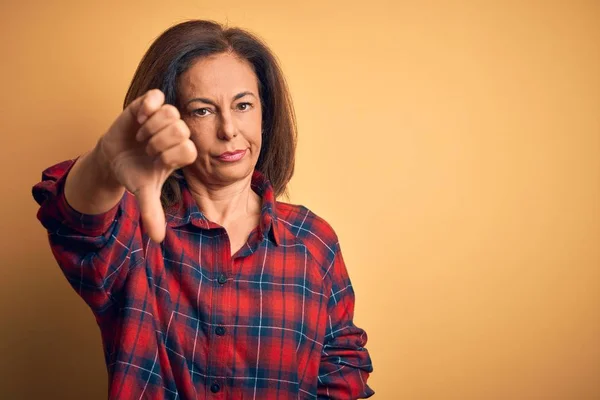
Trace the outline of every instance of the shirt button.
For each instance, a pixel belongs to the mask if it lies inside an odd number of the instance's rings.
[[[210,388],[210,389],[212,393],[216,393],[220,391],[220,385],[217,383],[213,383]]]
[[[220,326],[215,329],[215,333],[219,336],[223,336],[224,335],[226,330],[225,329],[224,327]]]
[[[226,283],[227,281],[227,277],[223,274],[221,274],[218,278],[218,283],[222,285]]]

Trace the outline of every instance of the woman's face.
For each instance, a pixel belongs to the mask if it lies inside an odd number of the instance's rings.
[[[191,138],[199,152],[195,163],[191,167],[202,183],[211,186],[226,186],[250,177],[257,163],[261,147],[262,110],[259,95],[257,78],[250,64],[231,53],[223,53],[199,59],[181,76],[178,83],[179,107],[182,118],[190,128]]]

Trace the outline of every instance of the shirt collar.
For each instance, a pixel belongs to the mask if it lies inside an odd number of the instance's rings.
[[[276,245],[280,245],[281,235],[281,223],[278,222],[277,207],[277,203],[272,186],[268,179],[259,171],[255,169],[251,181],[251,188],[260,196],[262,204],[258,230],[261,240],[266,234],[273,240]],[[167,225],[173,228],[180,227],[191,223],[204,229],[210,229],[219,226],[207,219],[197,205],[186,183],[185,179],[179,178],[178,180],[182,199],[179,203],[168,207],[165,211]]]

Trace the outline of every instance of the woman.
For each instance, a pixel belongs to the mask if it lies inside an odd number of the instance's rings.
[[[41,206],[37,216],[48,231],[52,251],[69,282],[92,309],[101,330],[109,378],[110,399],[190,399],[365,398],[374,393],[365,383],[372,368],[364,331],[353,324],[354,294],[333,228],[306,208],[274,200],[284,192],[293,172],[295,145],[295,119],[284,79],[274,56],[260,40],[242,29],[226,29],[210,21],[189,21],[168,29],[152,45],[138,67],[125,100],[124,110],[92,150],[76,160],[64,162],[47,169],[32,193]]]

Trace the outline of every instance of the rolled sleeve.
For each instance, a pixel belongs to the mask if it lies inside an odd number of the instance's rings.
[[[318,378],[318,399],[350,399],[367,398],[373,395],[374,391],[367,385],[367,380],[373,369],[370,356],[365,346],[367,342],[367,335],[365,331],[354,324],[353,320],[355,296],[341,253],[338,246],[329,274],[332,284],[328,304],[328,319]]]
[[[40,206],[37,216],[42,225],[46,228],[52,253],[71,285],[96,313],[103,312],[111,305],[113,296],[123,287],[130,269],[144,260],[142,241],[142,235],[139,224],[139,211],[134,197],[126,191],[120,202],[107,212],[96,215],[88,215],[78,212],[69,205],[64,194],[64,185],[68,174],[76,160],[68,160],[55,165],[45,170],[42,175],[42,180],[32,188],[34,198]]]
[[[118,203],[111,209],[101,214],[92,215],[90,214],[83,214],[77,211],[70,206],[67,201],[63,190],[62,189],[57,198],[57,210],[64,219],[64,221],[68,226],[82,234],[92,236],[99,236],[106,232],[114,221],[120,205],[120,203]]]

